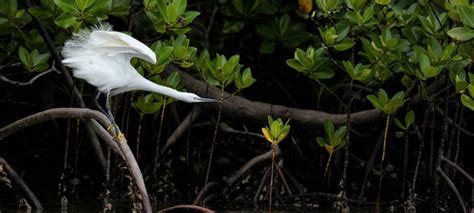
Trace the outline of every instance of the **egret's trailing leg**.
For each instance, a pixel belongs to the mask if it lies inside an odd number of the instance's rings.
[[[121,133],[122,134],[115,121],[114,116],[111,109],[110,101],[111,97],[110,96],[110,92],[106,92],[105,97],[106,95],[106,101],[105,105],[106,109],[106,115],[109,115],[106,117],[108,117],[112,124],[115,129],[115,131],[120,138]]]
[[[100,101],[99,101],[101,94],[100,90],[99,92],[98,90],[97,92],[94,99],[94,106],[100,111],[104,114],[108,116],[107,113],[107,111],[100,105]]]

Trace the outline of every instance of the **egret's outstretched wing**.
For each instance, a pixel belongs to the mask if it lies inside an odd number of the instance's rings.
[[[152,63],[156,63],[156,56],[154,52],[147,46],[132,37],[120,32],[108,31],[104,31],[101,30],[97,31],[92,31],[88,42],[91,50],[96,50],[111,56],[119,54],[129,54],[133,57],[138,57],[148,61]]]
[[[101,23],[91,29],[83,29],[76,33],[75,33],[73,37],[65,43],[62,53],[65,58],[62,63],[75,63],[83,61],[83,57],[93,57],[101,55],[114,56],[121,54],[127,55],[127,57],[138,57],[146,60],[152,63],[156,63],[156,56],[154,52],[144,44],[130,36],[120,32],[112,31],[112,27],[106,23]]]

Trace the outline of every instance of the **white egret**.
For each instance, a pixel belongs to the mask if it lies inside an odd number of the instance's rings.
[[[156,63],[156,55],[151,49],[139,41],[130,36],[120,32],[112,31],[112,26],[106,23],[102,23],[90,29],[82,29],[66,42],[62,51],[64,58],[62,62],[73,70],[73,75],[77,78],[83,79],[92,85],[98,88],[99,92],[105,93],[107,97],[106,104],[108,113],[112,116],[110,112],[110,107],[108,103],[109,97],[122,93],[135,90],[141,90],[158,93],[189,103],[202,102],[214,102],[215,99],[203,98],[193,93],[181,92],[171,88],[156,84],[140,75],[130,63],[131,57],[138,57],[152,63]]]

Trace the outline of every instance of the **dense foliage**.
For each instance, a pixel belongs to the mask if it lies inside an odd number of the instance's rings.
[[[408,211],[415,211],[421,206],[428,206],[434,210],[452,209],[458,211],[472,210],[474,189],[472,157],[468,154],[473,150],[471,121],[474,109],[474,74],[471,66],[474,55],[474,4],[469,0],[251,0],[205,0],[197,1],[175,0],[52,0],[30,1],[2,0],[0,10],[0,126],[5,126],[21,118],[49,108],[81,106],[74,98],[74,89],[80,92],[86,107],[94,108],[92,103],[95,89],[83,81],[75,80],[75,88],[67,82],[69,71],[62,66],[58,55],[65,41],[81,29],[105,22],[111,23],[116,31],[126,32],[149,46],[157,55],[156,65],[133,58],[132,63],[141,74],[156,83],[181,90],[187,90],[217,99],[218,103],[189,105],[158,94],[131,92],[114,98],[114,110],[117,123],[126,136],[140,166],[151,197],[161,207],[176,203],[199,203],[217,209],[257,206],[270,197],[283,208],[336,208],[343,211],[358,206],[403,208]],[[0,154],[18,170],[27,172],[24,177],[48,207],[66,201],[80,205],[83,193],[98,199],[102,209],[112,208],[114,202],[125,202],[128,208],[140,209],[140,199],[122,162],[105,148],[100,154],[107,157],[106,178],[95,158],[88,158],[94,153],[84,123],[71,119],[42,124],[7,138],[0,137]],[[9,192],[0,197],[0,208],[11,208],[17,197],[0,163],[0,188]],[[275,165],[275,181],[270,188],[266,185],[270,170],[272,179]],[[57,198],[44,198],[58,191]],[[97,188],[86,189],[89,184]],[[204,188],[203,195],[197,195]]]

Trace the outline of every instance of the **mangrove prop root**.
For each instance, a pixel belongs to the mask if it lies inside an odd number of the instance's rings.
[[[31,126],[50,120],[62,118],[69,118],[80,119],[87,122],[91,119],[95,119],[102,127],[107,127],[113,125],[111,122],[105,115],[98,111],[85,108],[56,108],[43,111],[18,120],[0,129],[0,140],[16,132]],[[111,137],[117,140],[118,144],[128,168],[141,194],[145,212],[152,212],[151,205],[141,172],[123,134],[115,132],[111,132]],[[115,130],[117,128],[111,128],[111,130]],[[112,150],[115,147],[111,146]]]
[[[16,183],[17,186],[24,192],[26,196],[28,201],[33,205],[35,209],[40,211],[43,210],[42,204],[40,202],[36,196],[22,179],[8,163],[4,158],[0,157],[0,165],[2,165],[10,180],[11,180]]]

